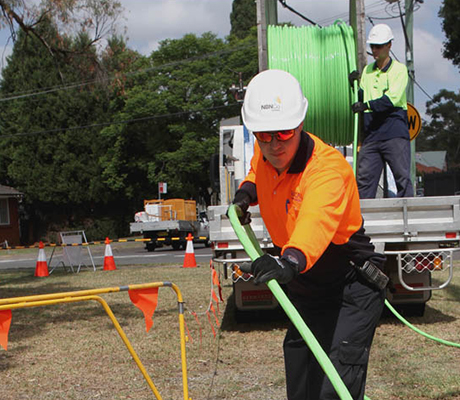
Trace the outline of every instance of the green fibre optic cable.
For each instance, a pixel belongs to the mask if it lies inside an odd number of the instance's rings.
[[[423,336],[427,338],[445,345],[451,346],[455,347],[460,348],[460,344],[453,342],[448,341],[443,339],[437,338],[422,331],[414,326],[401,316],[394,308],[389,302],[386,298],[385,300],[385,304],[390,310],[400,321],[411,329]]]

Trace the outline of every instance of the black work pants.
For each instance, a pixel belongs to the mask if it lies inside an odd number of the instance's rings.
[[[384,292],[372,289],[365,283],[356,281],[345,286],[342,295],[334,300],[296,303],[296,307],[330,359],[350,392],[353,400],[362,400],[364,395],[369,352],[372,341],[384,304]],[[283,346],[284,350],[288,400],[325,400],[340,399],[335,390],[295,327],[291,324],[287,332]]]

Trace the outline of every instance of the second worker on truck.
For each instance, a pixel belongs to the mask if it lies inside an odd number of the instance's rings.
[[[408,82],[408,74],[406,66],[391,58],[389,54],[394,37],[390,28],[385,24],[378,24],[371,29],[367,41],[370,45],[375,62],[366,66],[362,74],[360,82],[360,88],[363,99],[351,105],[353,112],[363,112],[364,123],[362,144],[359,152],[357,180],[358,188],[361,199],[375,198],[380,177],[386,161],[394,175],[397,191],[396,197],[413,197],[413,188],[410,176],[411,154],[407,115],[406,87]],[[350,80],[358,78],[358,74],[355,70],[350,75]]]

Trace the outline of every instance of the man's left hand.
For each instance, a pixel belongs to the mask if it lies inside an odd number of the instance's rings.
[[[269,254],[265,254],[253,262],[251,266],[251,272],[254,277],[254,283],[256,284],[268,282],[269,280],[274,279],[278,281],[279,283],[284,284],[289,282],[297,276],[299,272],[297,270],[296,266],[284,259],[277,259]]]

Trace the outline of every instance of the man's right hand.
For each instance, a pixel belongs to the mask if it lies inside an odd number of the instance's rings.
[[[362,112],[369,109],[368,104],[363,102],[358,101],[351,106],[353,113]]]
[[[240,223],[243,225],[248,225],[251,221],[251,217],[250,219],[251,214],[247,211],[249,207],[251,200],[249,193],[245,190],[239,189],[236,193],[233,202],[233,204],[237,206],[241,209],[242,213],[242,216],[239,216]]]

